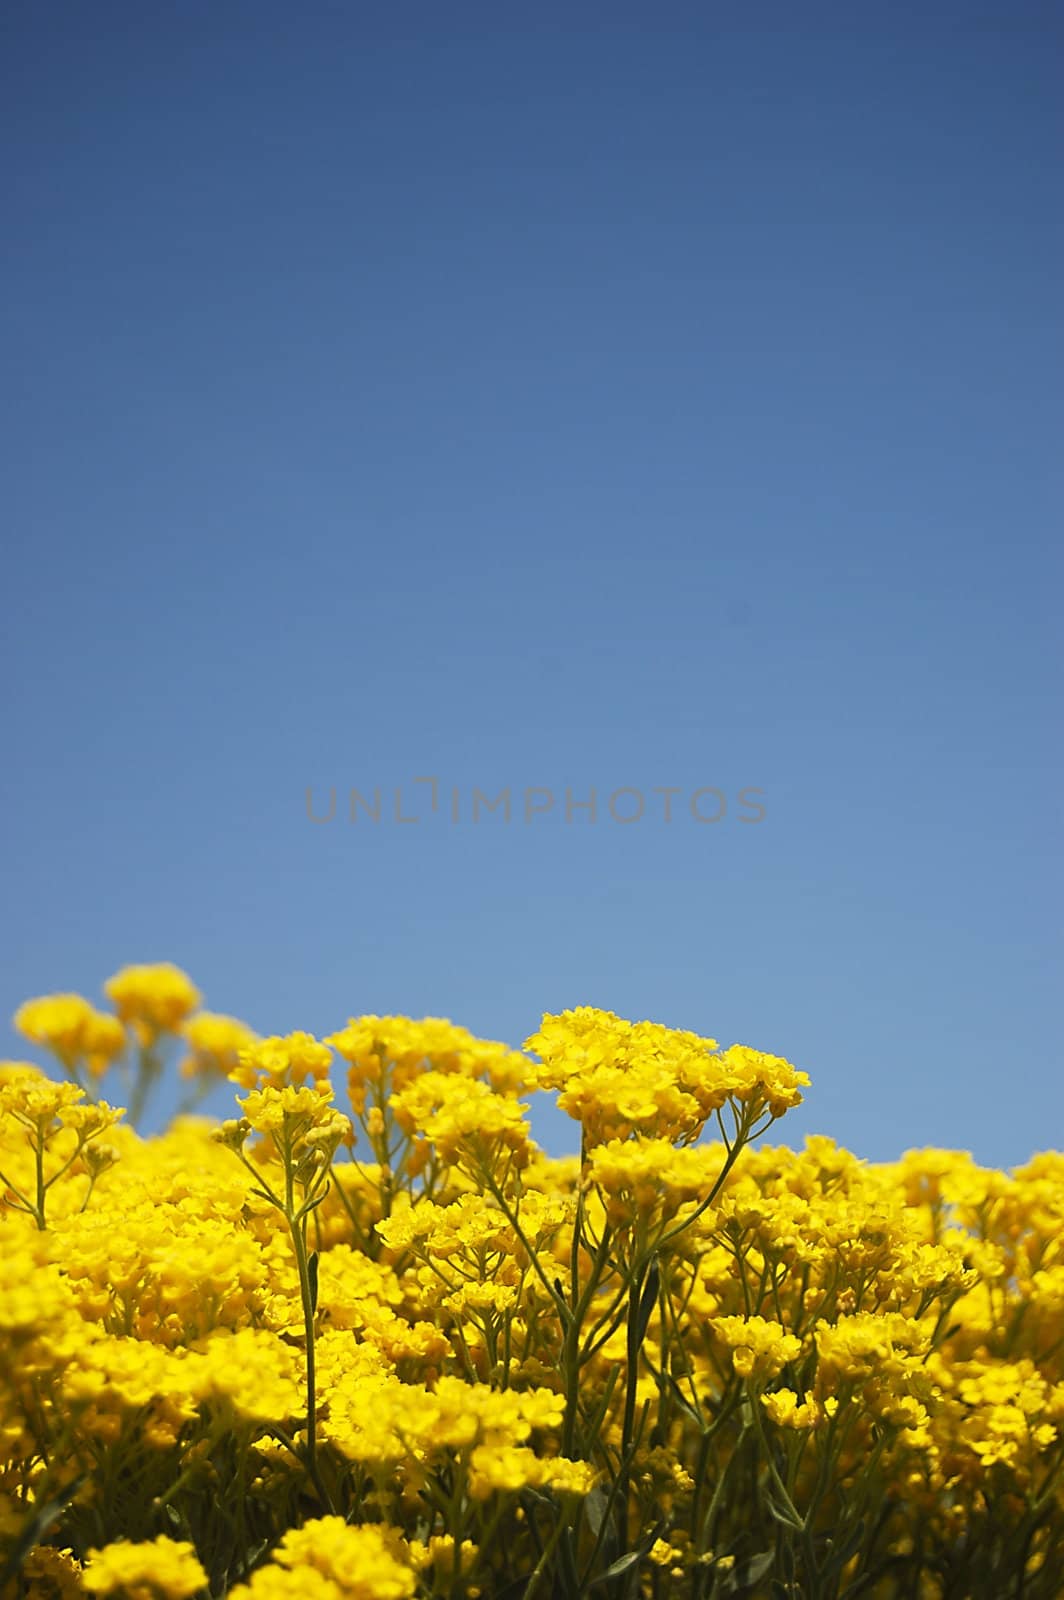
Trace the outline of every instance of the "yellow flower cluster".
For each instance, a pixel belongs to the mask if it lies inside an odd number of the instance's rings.
[[[181,1031],[189,1052],[181,1062],[180,1070],[183,1078],[197,1080],[230,1077],[238,1071],[243,1053],[249,1051],[257,1042],[256,1035],[246,1024],[229,1016],[203,1011],[186,1018]]]
[[[877,1167],[816,1136],[797,1151],[758,1140],[800,1097],[808,1077],[778,1057],[586,1008],[547,1018],[522,1054],[436,1019],[361,1017],[324,1041],[303,1032],[259,1040],[236,1019],[203,1011],[191,980],[169,966],[127,969],[108,985],[114,1017],[71,995],[29,1002],[17,1024],[61,1069],[60,1083],[24,1062],[0,1068],[0,1600],[67,1600],[92,1593],[122,1600],[609,1600],[837,1597],[936,1600],[1021,1593],[1029,1600],[1058,1600],[1064,1560],[1064,1155],[1047,1151],[1011,1173],[984,1169],[964,1153],[918,1149]],[[124,1062],[135,1094],[146,1083],[235,1084],[239,1115],[219,1126],[183,1115],[148,1140],[93,1094],[103,1073]],[[580,1123],[580,1155],[552,1160],[533,1143],[524,1097],[546,1090]]]
[[[206,1585],[207,1576],[191,1544],[160,1536],[152,1540],[139,1543],[125,1540],[116,1541],[98,1551],[91,1551],[82,1581],[85,1590],[90,1594],[105,1596],[118,1595],[128,1600],[189,1600]]]
[[[102,1102],[84,1104],[84,1091],[72,1083],[55,1083],[41,1076],[31,1065],[22,1063],[0,1063],[0,1118],[19,1135],[4,1168],[0,1168],[0,1182],[7,1205],[32,1218],[40,1230],[46,1226],[46,1207],[53,1187],[68,1174],[86,1178],[82,1204],[87,1204],[93,1185],[114,1159],[112,1147],[98,1142],[100,1136],[115,1126],[124,1113]]]
[[[119,1018],[99,1011],[87,1000],[77,994],[57,994],[28,1001],[15,1013],[15,1026],[27,1040],[53,1051],[68,1071],[73,1072],[82,1062],[92,1077],[101,1077],[114,1059],[122,1053],[126,1045],[126,1032]]]
[[[249,1581],[230,1591],[236,1600],[331,1600],[407,1600],[415,1594],[415,1576],[408,1547],[389,1530],[373,1525],[352,1526],[336,1515],[317,1518],[287,1533],[274,1551],[270,1563],[260,1568]]]
[[[94,1094],[98,1081],[118,1064],[129,1092],[133,1123],[137,1123],[154,1083],[162,1076],[169,1046],[183,1046],[187,1052],[179,1063],[180,1074],[194,1089],[184,1108],[189,1109],[217,1080],[237,1074],[244,1054],[258,1044],[255,1032],[233,1017],[197,1010],[202,996],[187,975],[171,963],[127,966],[108,979],[103,988],[115,1007],[114,1013],[101,1012],[80,994],[53,994],[26,1001],[15,1014],[15,1027],[26,1039],[50,1052],[65,1075]],[[325,1059],[319,1074],[327,1074],[330,1053],[318,1046]]]
[[[145,1043],[164,1033],[173,1033],[194,1012],[200,1001],[200,993],[180,969],[169,963],[129,966],[106,982],[105,990],[122,1022],[132,1025]]]
[[[714,1040],[647,1022],[633,1024],[607,1012],[585,1006],[543,1019],[542,1028],[525,1043],[542,1061],[534,1081],[538,1087],[559,1089],[558,1105],[583,1124],[585,1147],[638,1133],[676,1143],[697,1139],[708,1119],[730,1106],[739,1126],[749,1130],[762,1115],[770,1122],[800,1102],[810,1078],[782,1059],[737,1045],[723,1051]]]
[[[253,1040],[238,1048],[238,1062],[229,1075],[232,1080],[247,1089],[266,1086],[274,1088],[301,1086],[309,1082],[313,1085],[322,1083],[328,1077],[332,1062],[332,1054],[328,1046],[303,1031],[284,1036],[275,1036],[262,1040]]]
[[[429,1070],[391,1096],[391,1111],[399,1127],[408,1135],[416,1135],[431,1145],[441,1162],[464,1166],[474,1177],[482,1170],[493,1171],[501,1162],[512,1168],[524,1166],[530,1158],[531,1146],[525,1106],[493,1090],[488,1083]]]
[[[527,1059],[502,1044],[482,1040],[445,1019],[429,1018],[418,1021],[403,1017],[367,1016],[350,1020],[346,1028],[329,1037],[328,1042],[349,1064],[348,1084],[355,1111],[361,1111],[367,1094],[374,1088],[392,1092],[404,1088],[424,1070],[485,1079],[497,1090],[511,1089],[526,1081]]]

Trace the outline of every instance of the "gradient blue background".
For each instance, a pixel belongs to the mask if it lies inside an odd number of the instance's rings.
[[[1064,1139],[1059,1039],[1061,470],[1061,15],[1057,6],[562,5],[8,4],[2,39],[4,442],[3,1010],[40,991],[98,988],[125,961],[171,958],[189,969],[211,1004],[266,1030],[330,1030],[358,1011],[446,1014],[489,1036],[521,1042],[544,1010],[593,1003],[786,1053],[815,1079],[786,1137],[824,1130],[874,1159],[920,1143],[954,1144],[1004,1164]],[[310,824],[304,793],[402,787],[424,773],[461,792],[532,786],[648,790],[643,823]],[[763,824],[663,822],[650,788],[763,788]],[[545,1117],[536,1126],[556,1150],[571,1145],[571,1124]]]

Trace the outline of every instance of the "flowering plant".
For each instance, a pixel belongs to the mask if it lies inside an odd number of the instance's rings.
[[[1010,1174],[982,1168],[964,1153],[925,1149],[873,1166],[817,1136],[798,1151],[762,1142],[810,1082],[784,1058],[588,1008],[547,1017],[519,1052],[437,1019],[361,1016],[323,1041],[303,1032],[262,1040],[236,1019],[200,1011],[198,991],[176,967],[127,968],[106,985],[113,1013],[68,994],[28,1001],[15,1020],[28,1041],[49,1050],[61,1082],[25,1062],[0,1066],[0,1600],[110,1595],[129,1600],[532,1600],[921,1597],[1057,1597],[1064,1554],[1064,1154],[1044,1153]],[[109,1074],[124,1074],[133,1122],[171,1061],[191,1094],[230,1078],[240,1115],[218,1126],[183,1115],[148,1139],[97,1094]],[[526,1096],[551,1091],[579,1127],[580,1155],[552,1160],[531,1139]]]

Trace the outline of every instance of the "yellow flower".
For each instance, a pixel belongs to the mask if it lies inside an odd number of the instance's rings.
[[[326,1595],[341,1600],[406,1600],[415,1593],[416,1579],[405,1542],[391,1531],[376,1525],[350,1525],[340,1516],[324,1516],[286,1533],[273,1553],[271,1565],[259,1569],[248,1583],[230,1591],[230,1600],[273,1600],[277,1597],[307,1596],[309,1600],[321,1600]],[[283,1569],[298,1581],[277,1583],[278,1568]]]
[[[300,1364],[295,1351],[280,1336],[264,1328],[248,1327],[232,1332],[217,1330],[195,1347],[200,1358],[189,1377],[198,1401],[213,1403],[231,1421],[284,1424],[300,1410]]]
[[[486,1080],[498,1092],[516,1092],[525,1084],[530,1066],[527,1058],[499,1043],[478,1039],[466,1029],[441,1018],[426,1018],[416,1021],[405,1017],[368,1015],[350,1019],[348,1026],[327,1040],[349,1064],[349,1093],[355,1112],[363,1111],[369,1086],[375,1086],[382,1096],[406,1088],[419,1073],[430,1071]]]
[[[479,1446],[472,1451],[470,1459],[470,1491],[476,1498],[485,1498],[493,1492],[513,1493],[523,1488],[535,1486],[541,1482],[542,1463],[532,1450],[523,1446],[494,1444]]]
[[[320,1083],[315,1087],[269,1087],[252,1091],[239,1101],[244,1117],[253,1131],[275,1135],[286,1132],[292,1137],[305,1138],[311,1129],[320,1130],[329,1135],[343,1136],[348,1127],[348,1119],[331,1107],[332,1089],[327,1083]]]
[[[237,1065],[229,1073],[230,1080],[247,1089],[304,1085],[309,1080],[311,1084],[322,1084],[328,1076],[332,1059],[331,1049],[307,1032],[295,1032],[285,1036],[273,1036],[245,1044],[239,1048]]]
[[[237,1069],[241,1052],[253,1048],[258,1037],[246,1024],[229,1016],[203,1011],[185,1019],[181,1031],[190,1051],[182,1061],[180,1069],[182,1077],[208,1079],[227,1076]]]
[[[103,1101],[84,1103],[84,1090],[70,1083],[55,1083],[42,1077],[36,1080],[18,1079],[0,1085],[0,1114],[7,1114],[37,1139],[50,1140],[64,1128],[74,1132],[78,1149],[103,1131],[113,1127],[124,1114],[124,1109],[112,1107]]]
[[[648,1224],[653,1219],[659,1226],[676,1215],[683,1204],[707,1195],[718,1177],[725,1158],[723,1147],[703,1145],[675,1148],[670,1140],[636,1135],[627,1139],[614,1139],[591,1149],[587,1165],[587,1178],[604,1196],[608,1218],[619,1229],[638,1219]]]
[[[734,1045],[720,1054],[720,1084],[729,1099],[761,1109],[766,1108],[774,1119],[802,1102],[801,1088],[810,1086],[809,1074],[795,1068],[785,1059],[740,1045]],[[703,1104],[714,1110],[720,1090],[716,1088],[700,1093],[696,1084],[693,1089]]]
[[[17,1011],[14,1021],[17,1031],[32,1042],[52,1050],[69,1073],[84,1063],[93,1077],[101,1077],[110,1064],[126,1047],[126,1035],[122,1024],[116,1017],[98,1010],[87,1000],[76,994],[56,994],[27,1001]]]
[[[801,1353],[803,1342],[780,1324],[755,1315],[750,1317],[728,1316],[715,1318],[712,1325],[715,1334],[731,1352],[735,1373],[741,1377],[769,1378],[777,1375],[788,1362],[795,1361]]]
[[[630,1023],[609,1012],[582,1007],[556,1015],[545,1015],[540,1030],[526,1041],[526,1049],[536,1051],[542,1064],[534,1075],[538,1087],[560,1089],[558,1105],[582,1123],[585,1148],[636,1133],[684,1144],[697,1138],[708,1117],[728,1104],[744,1112],[749,1126],[764,1112],[773,1119],[802,1100],[800,1090],[810,1079],[782,1059],[736,1045],[722,1052],[715,1040],[649,1022]]]
[[[0,1112],[8,1114],[24,1125],[39,1130],[46,1129],[69,1113],[84,1097],[84,1091],[72,1084],[55,1082],[43,1077],[17,1076],[0,1086]]]
[[[815,1427],[822,1414],[816,1402],[812,1400],[799,1404],[796,1392],[785,1388],[768,1394],[761,1394],[760,1400],[765,1412],[776,1425],[796,1429],[805,1429]]]
[[[408,1134],[418,1133],[430,1142],[444,1161],[456,1163],[472,1174],[497,1169],[501,1161],[518,1168],[527,1164],[532,1152],[525,1107],[510,1097],[496,1092],[485,1082],[433,1071],[422,1073],[404,1089],[392,1095],[390,1106],[400,1128]]]
[[[797,1152],[750,1142],[799,1098],[806,1078],[782,1058],[586,1008],[543,1019],[535,1062],[438,1019],[360,1017],[335,1037],[374,1161],[332,1160],[349,1131],[328,1082],[331,1045],[302,1032],[259,1041],[236,1019],[190,1009],[187,979],[134,968],[118,1000],[153,1072],[162,1069],[161,1033],[175,1032],[202,1081],[227,1071],[242,1085],[241,1117],[217,1126],[180,1116],[164,1135],[142,1139],[74,1084],[15,1061],[0,1066],[0,1544],[30,1553],[0,1600],[69,1600],[81,1593],[135,1600],[189,1600],[207,1593],[196,1550],[171,1538],[131,1543],[156,1527],[188,1527],[227,1600],[413,1600],[415,1594],[493,1600],[506,1588],[563,1588],[572,1554],[585,1587],[601,1588],[622,1516],[633,1580],[666,1593],[770,1582],[763,1532],[795,1592],[816,1589],[811,1550],[790,1513],[853,1534],[861,1505],[876,1508],[875,1546],[857,1534],[839,1581],[852,1587],[885,1560],[894,1591],[928,1600],[976,1575],[988,1590],[1050,1597],[1064,1517],[1064,1152],[1045,1151],[1008,1173],[980,1167],[966,1155],[931,1148],[872,1165],[816,1135]],[[23,1007],[19,1025],[80,1076],[125,1030],[77,996],[49,996]],[[534,1148],[518,1090],[550,1086],[581,1125],[580,1153],[549,1160]],[[77,1563],[91,1528],[118,1541]],[[313,1514],[330,1499],[368,1522]],[[579,1531],[573,1551],[555,1536],[567,1525]]]
[[[188,1600],[207,1585],[207,1576],[191,1544],[161,1536],[153,1540],[139,1543],[122,1539],[90,1553],[82,1579],[83,1588],[91,1594],[121,1596],[123,1600]]]
[[[546,1458],[541,1461],[540,1483],[549,1486],[558,1495],[586,1496],[602,1476],[587,1462],[571,1460],[560,1455]]]
[[[25,1591],[30,1600],[76,1600],[84,1594],[81,1564],[70,1550],[60,1550],[50,1546],[39,1545],[29,1553],[21,1569],[20,1578],[26,1587]]]
[[[686,1553],[682,1548],[671,1545],[659,1537],[648,1551],[648,1559],[658,1567],[680,1568],[682,1574],[682,1566]]]
[[[647,1022],[632,1024],[610,1012],[581,1007],[556,1015],[544,1015],[540,1030],[526,1041],[525,1048],[538,1054],[542,1063],[533,1076],[537,1087],[560,1089],[558,1105],[582,1124],[584,1141],[588,1147],[639,1132],[647,1136],[667,1138],[670,1142],[695,1138],[706,1118],[683,1079],[702,1073],[716,1042]]]
[[[132,1026],[142,1044],[151,1045],[161,1033],[175,1033],[200,1003],[200,994],[186,974],[171,963],[126,966],[106,982],[105,991],[114,1004],[121,1020]]]
[[[452,1535],[433,1535],[426,1544],[412,1539],[409,1546],[409,1561],[416,1572],[425,1572],[435,1567],[442,1571],[455,1572],[455,1541]],[[465,1576],[472,1568],[479,1552],[478,1546],[471,1541],[462,1541],[459,1551],[458,1570]]]
[[[912,1319],[896,1314],[881,1314],[861,1312],[839,1318],[835,1325],[818,1327],[816,1337],[818,1360],[817,1376],[820,1387],[830,1390],[841,1380],[857,1381],[890,1379],[903,1385],[920,1373],[929,1341],[929,1333]]]

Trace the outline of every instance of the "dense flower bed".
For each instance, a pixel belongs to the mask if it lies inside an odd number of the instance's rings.
[[[128,968],[106,985],[113,1012],[68,995],[27,1002],[16,1026],[61,1069],[54,1080],[25,1062],[0,1065],[0,1472],[0,1595],[342,1600],[811,1596],[1059,1597],[1064,1566],[1064,1155],[1044,1153],[1008,1175],[946,1150],[915,1150],[890,1166],[867,1165],[823,1137],[796,1151],[759,1142],[809,1081],[781,1058],[585,1008],[548,1018],[519,1053],[440,1020],[363,1016],[323,1042],[303,1033],[262,1040],[234,1019],[201,1012],[195,987],[175,967]],[[98,1095],[116,1077],[133,1119],[171,1068],[195,1096],[230,1076],[241,1115],[219,1127],[186,1114],[149,1140]],[[580,1156],[550,1160],[530,1140],[525,1094],[550,1091],[580,1126]]]

